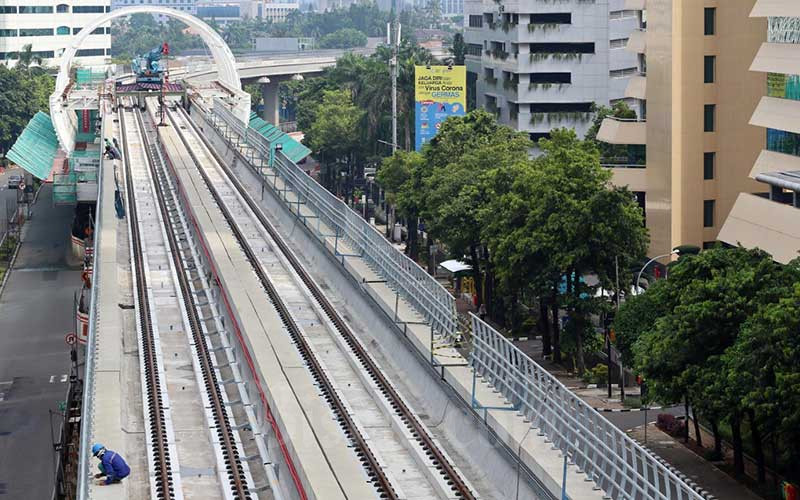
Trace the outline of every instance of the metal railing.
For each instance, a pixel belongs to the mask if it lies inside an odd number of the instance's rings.
[[[80,431],[80,443],[78,457],[79,462],[77,476],[78,486],[77,491],[79,500],[88,499],[89,487],[93,477],[90,473],[91,447],[90,439],[93,434],[94,414],[95,368],[97,313],[101,266],[97,265],[102,236],[103,212],[101,205],[103,198],[103,179],[106,174],[102,166],[98,169],[97,178],[97,206],[93,247],[92,252],[94,261],[92,265],[92,284],[89,305],[88,336],[85,354],[81,426]]]
[[[659,461],[655,456],[621,431],[488,324],[472,314],[472,348],[470,359],[476,377],[480,376],[504,396],[513,408],[531,422],[531,426],[571,459],[578,468],[610,497],[615,499],[648,500],[698,500],[706,498]],[[473,408],[477,404],[473,387]]]
[[[318,183],[279,151],[275,151],[268,140],[255,130],[245,125],[232,114],[222,102],[215,101],[209,118],[221,120],[238,137],[238,141],[246,144],[260,156],[261,164],[271,169],[297,197],[298,213],[300,204],[307,206],[333,233],[324,236],[343,238],[369,266],[383,278],[391,288],[395,291],[429,322],[433,331],[454,341],[457,336],[455,299],[444,287],[417,264],[395,248],[381,233],[342,201]]]

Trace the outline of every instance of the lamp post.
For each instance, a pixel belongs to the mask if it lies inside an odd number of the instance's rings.
[[[649,265],[655,261],[662,258],[680,254],[680,250],[674,250],[669,253],[657,256],[649,260],[642,268],[638,274],[637,279],[635,285],[637,291],[636,295],[640,295],[639,288],[639,283],[642,275],[644,271]]]

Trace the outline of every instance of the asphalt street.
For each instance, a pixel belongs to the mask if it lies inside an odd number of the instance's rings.
[[[7,219],[11,216],[16,207],[18,193],[18,189],[8,189],[8,177],[13,174],[20,175],[24,172],[19,168],[15,168],[13,169],[7,169],[4,173],[0,174],[0,233],[4,232]]]
[[[601,412],[601,414],[614,425],[623,431],[627,431],[636,427],[643,426],[645,422],[645,411],[630,411],[628,412]],[[647,412],[647,422],[652,423],[656,422],[659,413],[668,413],[676,416],[680,416],[684,415],[684,410],[682,406],[676,406],[655,410],[650,410]]]
[[[50,416],[50,411],[57,411],[66,394],[69,369],[69,350],[64,340],[65,334],[74,330],[73,294],[80,285],[80,269],[69,262],[69,232],[74,208],[70,206],[52,207],[52,185],[45,185],[33,210],[34,218],[30,221],[15,265],[0,299],[0,497],[11,498],[49,499],[54,487],[55,458],[50,433],[57,436],[61,427],[58,418]],[[1,197],[9,196],[4,190]],[[5,174],[0,181],[5,183]]]

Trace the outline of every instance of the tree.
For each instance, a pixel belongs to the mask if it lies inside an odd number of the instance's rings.
[[[449,49],[451,56],[449,60],[452,64],[457,65],[465,65],[465,60],[467,45],[464,40],[463,33],[457,33],[453,35],[452,45]]]
[[[485,246],[482,231],[481,209],[489,202],[491,195],[484,180],[484,175],[488,169],[505,167],[525,158],[532,145],[526,134],[498,124],[494,116],[483,110],[476,110],[462,117],[452,117],[444,122],[436,136],[423,152],[427,162],[425,183],[426,187],[425,206],[423,214],[428,230],[444,243],[453,256],[459,258],[467,255],[472,268],[479,305],[487,301],[487,309],[492,310],[492,304],[489,294],[484,293],[483,282],[488,257],[483,250]],[[487,281],[491,281],[491,273],[487,273]]]
[[[23,46],[21,51],[16,54],[18,60],[17,65],[20,69],[28,70],[32,65],[42,66],[44,61],[42,57],[38,55],[33,53],[32,48],[32,44],[27,44]]]
[[[364,112],[356,107],[349,92],[345,90],[326,90],[323,94],[322,102],[317,106],[314,113],[315,119],[307,131],[303,142],[309,147],[324,166],[324,178],[329,189],[336,189],[337,194],[341,194],[342,189],[340,172],[347,172],[348,183],[343,188],[346,199],[352,189],[353,161],[354,152],[359,142],[359,124]]]
[[[753,386],[742,380],[740,371],[746,368],[737,364],[730,350],[737,344],[744,324],[761,309],[777,303],[787,294],[798,278],[797,272],[789,272],[763,251],[739,248],[727,249],[720,247],[682,258],[670,268],[670,274],[665,286],[674,299],[666,315],[659,318],[636,342],[633,349],[637,368],[650,382],[651,391],[661,402],[677,402],[682,400],[694,406],[716,427],[720,419],[726,419],[732,429],[736,472],[742,474],[744,470],[742,435],[741,427],[747,417],[754,441],[759,441],[755,454],[763,466],[763,453],[759,453],[760,443],[759,432],[763,426],[756,409],[745,404]]]
[[[29,121],[37,111],[49,112],[49,97],[54,88],[54,78],[41,68],[16,67],[12,69],[0,64],[0,153],[4,155],[13,145]]]
[[[350,28],[343,28],[324,36],[318,41],[319,48],[328,49],[343,49],[357,47],[364,47],[367,43],[367,36],[362,32],[356,29]]]
[[[399,150],[390,157],[385,158],[377,174],[377,181],[386,189],[388,201],[397,207],[398,212],[405,218],[408,232],[408,238],[406,249],[410,258],[416,261],[418,254],[417,234],[418,230],[417,224],[425,196],[424,191],[423,174],[426,169],[426,161],[422,154],[415,152],[408,152]]]
[[[588,274],[595,274],[604,288],[613,290],[615,258],[623,269],[644,254],[647,242],[647,233],[643,226],[641,212],[628,190],[610,186],[610,174],[600,167],[598,152],[591,142],[579,140],[573,131],[559,129],[552,131],[551,140],[539,141],[543,155],[530,162],[515,164],[508,173],[498,168],[493,177],[495,195],[485,211],[486,232],[492,261],[499,275],[508,281],[527,284],[532,290],[552,311],[554,360],[560,361],[561,355],[558,327],[558,306],[567,310],[569,340],[575,347],[575,360],[578,371],[583,372],[583,344],[595,335],[590,326],[590,316],[604,307],[604,300],[594,298],[594,287],[587,286],[582,277]]]

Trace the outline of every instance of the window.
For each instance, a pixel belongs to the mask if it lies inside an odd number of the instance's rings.
[[[90,33],[93,35],[100,35],[104,34],[106,28],[100,27],[98,28],[97,28]]]
[[[715,79],[715,56],[704,56],[704,83],[714,83]]]
[[[636,17],[636,10],[619,10],[617,11],[611,11],[609,14],[609,20],[616,20],[628,18]]]
[[[571,83],[571,73],[567,72],[555,73],[550,73],[541,72],[537,73],[530,73],[530,83],[555,83],[559,84],[566,83]]]
[[[541,139],[550,139],[551,135],[548,131],[544,133],[529,133],[529,137],[532,142],[537,145],[538,145],[538,141]]]
[[[704,227],[714,227],[714,222],[715,200],[704,200],[703,221]]]
[[[19,14],[36,14],[53,13],[53,6],[19,6]]]
[[[531,14],[530,24],[571,24],[571,13],[567,12],[568,13],[553,13],[535,14]]]
[[[109,49],[105,49],[105,55],[107,56],[111,56],[111,50]]]
[[[105,49],[78,49],[75,56],[82,57],[97,56],[101,56],[105,55]]]
[[[56,30],[56,34],[59,35],[70,35],[71,29],[67,26],[59,26]]]
[[[627,44],[629,39],[627,38],[619,38],[621,39],[616,39],[610,40],[610,48],[612,49],[616,49],[625,48]]]
[[[593,54],[595,53],[595,43],[530,43],[530,53],[570,53]]]
[[[621,78],[637,74],[639,69],[636,67],[630,67],[628,68],[621,69],[615,70],[611,70],[608,75],[612,78]]]
[[[715,35],[715,20],[716,8],[704,8],[704,35]]]
[[[19,29],[19,37],[32,36],[52,36],[54,32],[54,29],[44,28],[39,29],[33,28],[27,29]]]
[[[481,28],[483,25],[483,16],[481,15],[469,15],[468,24],[469,27],[474,28]]]
[[[15,6],[0,6],[0,14],[16,14],[17,12],[17,7]]]
[[[104,13],[105,11],[104,6],[73,6],[73,13]]]
[[[704,180],[709,180],[714,179],[715,161],[715,152],[705,152],[704,155]]]
[[[53,58],[55,57],[54,52],[55,51],[33,51],[32,54],[35,57],[40,57],[44,59]]]
[[[73,28],[73,35],[77,35],[83,28]]]
[[[69,11],[69,6],[66,4],[58,4],[56,8],[56,12],[59,13],[68,13]]]
[[[704,132],[711,132],[715,131],[715,104],[708,104],[704,106]]]
[[[0,37],[16,37],[17,35],[17,30],[15,29],[0,29]]]
[[[589,102],[559,103],[544,103],[539,102],[531,104],[531,113],[550,113],[569,112],[588,113],[592,111],[593,103]]]
[[[481,56],[482,50],[482,46],[479,44],[471,44],[471,43],[467,45],[466,52],[467,55],[476,56]]]

